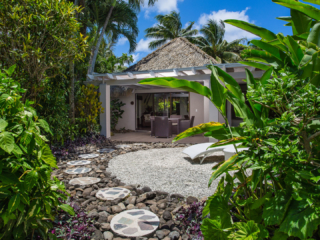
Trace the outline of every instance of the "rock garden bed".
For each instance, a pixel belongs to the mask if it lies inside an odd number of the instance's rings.
[[[157,151],[163,148],[170,148],[170,152],[176,149],[180,152],[182,148],[189,145],[183,144],[159,143],[138,144],[122,143],[122,145],[130,145],[126,147],[115,147],[120,144],[116,142],[106,142],[105,146],[98,146],[101,148],[111,148],[116,150],[109,153],[99,153],[96,151],[90,153],[98,153],[100,157],[85,159],[91,161],[90,164],[83,166],[72,166],[67,164],[68,161],[83,160],[76,154],[70,154],[59,159],[59,169],[53,172],[53,176],[64,182],[68,191],[76,204],[84,211],[88,213],[88,218],[93,219],[93,226],[94,226],[92,239],[98,240],[111,239],[117,240],[124,239],[154,240],[161,239],[167,240],[192,239],[191,235],[187,234],[187,227],[183,225],[178,213],[184,212],[183,207],[199,201],[198,198],[190,196],[184,196],[178,193],[164,191],[145,185],[134,184],[129,181],[125,182],[118,178],[114,172],[110,171],[109,166],[109,162],[119,157],[135,153],[151,152],[146,150]],[[112,219],[117,215],[127,210],[133,210],[136,209],[146,210],[156,215],[159,219],[159,224],[157,230],[146,236],[140,237],[128,237],[120,236],[111,229]],[[130,196],[123,199],[107,200],[102,200],[96,197],[98,190],[111,188],[115,189],[120,188],[128,189],[130,192]],[[78,182],[74,181],[70,183],[71,179],[86,177],[100,178],[100,182],[93,184],[89,182],[85,185],[77,184],[86,180]],[[71,169],[79,167],[92,168],[89,173],[69,174],[65,171]]]

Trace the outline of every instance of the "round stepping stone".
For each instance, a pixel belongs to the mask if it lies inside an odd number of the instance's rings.
[[[93,168],[87,168],[83,167],[81,168],[77,168],[69,169],[65,170],[66,173],[71,174],[81,174],[90,172],[92,169]]]
[[[68,165],[72,165],[76,166],[83,165],[87,165],[91,163],[91,161],[87,160],[75,160],[77,161],[73,161],[67,162]]]
[[[122,199],[124,198],[130,194],[130,190],[129,190],[125,188],[117,187],[113,187],[111,188],[105,188],[101,189],[96,193],[96,197],[102,200],[114,200],[119,198]]]
[[[69,183],[69,184],[74,185],[88,185],[95,184],[101,181],[101,179],[100,178],[88,177],[83,177],[79,178],[75,178],[70,180]]]
[[[123,149],[126,148],[130,148],[130,145],[118,145],[114,147],[119,148]]]
[[[122,236],[127,237],[140,237],[148,235],[154,232],[158,227],[160,222],[158,217],[153,213],[149,211],[141,209],[131,209],[133,210],[128,210],[120,213],[112,218],[111,223],[111,229],[116,233]]]
[[[99,154],[83,154],[78,156],[81,158],[87,158],[85,159],[90,158],[94,158],[99,157]]]
[[[115,149],[109,148],[105,148],[97,150],[97,152],[102,153],[110,153],[114,151],[115,151]]]

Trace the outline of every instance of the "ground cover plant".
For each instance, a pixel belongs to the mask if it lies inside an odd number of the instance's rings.
[[[61,203],[58,199],[67,199],[67,194],[64,185],[56,178],[51,179],[52,168],[57,168],[56,161],[47,143],[47,140],[43,133],[51,133],[49,126],[44,120],[38,117],[36,111],[30,106],[34,103],[27,100],[23,104],[21,98],[25,91],[19,84],[10,77],[14,73],[15,65],[0,73],[0,160],[0,171],[1,175],[0,182],[0,239],[27,239],[31,237],[39,235],[45,239],[59,209],[66,211],[70,214],[74,214],[72,208],[67,204]]]
[[[208,97],[225,118],[225,124],[212,122],[194,127],[177,136],[174,141],[200,133],[221,140],[210,147],[233,144],[237,150],[237,154],[215,166],[209,184],[218,177],[224,174],[214,195],[209,197],[203,212],[202,233],[205,239],[270,239],[274,240],[291,239],[319,239],[320,211],[320,160],[319,155],[320,117],[319,113],[320,101],[320,76],[319,72],[320,62],[320,10],[310,5],[292,0],[275,0],[273,1],[291,9],[291,16],[283,18],[293,30],[293,36],[285,36],[281,33],[277,34],[249,23],[237,20],[226,20],[225,22],[241,28],[259,36],[262,40],[254,40],[250,42],[261,49],[244,50],[242,56],[249,61],[243,63],[266,71],[260,79],[255,79],[250,71],[246,70],[246,82],[248,86],[247,103],[238,82],[218,67],[211,66],[211,89],[197,83],[171,78],[142,79],[141,84],[166,86],[195,92]],[[234,106],[236,115],[244,120],[239,127],[231,127],[226,117],[226,99]],[[248,150],[240,152],[241,147],[247,147]]]

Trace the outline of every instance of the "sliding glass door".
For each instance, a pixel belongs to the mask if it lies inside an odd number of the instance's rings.
[[[183,119],[189,119],[189,93],[183,92],[175,92],[171,93],[136,93],[136,130],[151,130],[151,121],[150,116],[165,116],[169,117],[172,115],[181,115]]]

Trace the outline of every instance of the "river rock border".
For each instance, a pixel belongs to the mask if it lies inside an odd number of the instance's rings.
[[[110,172],[106,171],[110,159],[118,155],[129,152],[159,148],[178,148],[190,146],[192,144],[154,143],[149,143],[134,145],[134,142],[120,142],[112,141],[103,146],[98,146],[101,148],[113,148],[119,144],[131,144],[130,148],[118,149],[111,153],[100,153],[98,158],[87,159],[92,162],[85,167],[92,168],[92,172],[75,175],[69,175],[63,171],[71,167],[67,165],[67,161],[78,160],[78,155],[72,153],[57,160],[59,169],[53,171],[52,175],[57,177],[60,180],[65,183],[66,188],[75,202],[88,213],[88,217],[94,219],[94,224],[95,230],[92,239],[99,240],[122,240],[129,240],[129,238],[124,238],[118,235],[111,230],[110,222],[114,216],[126,210],[137,209],[142,209],[150,211],[157,215],[161,221],[158,230],[151,236],[141,238],[132,238],[138,240],[188,240],[189,238],[185,233],[184,229],[180,227],[180,222],[175,218],[175,214],[186,204],[191,204],[199,199],[191,196],[187,198],[179,194],[172,194],[151,189],[147,186],[132,185],[122,182]],[[132,192],[128,198],[110,201],[100,200],[95,196],[99,189],[110,187],[120,187],[128,189]],[[69,184],[70,180],[77,177],[94,177],[102,179],[99,183],[88,185],[73,185]]]

